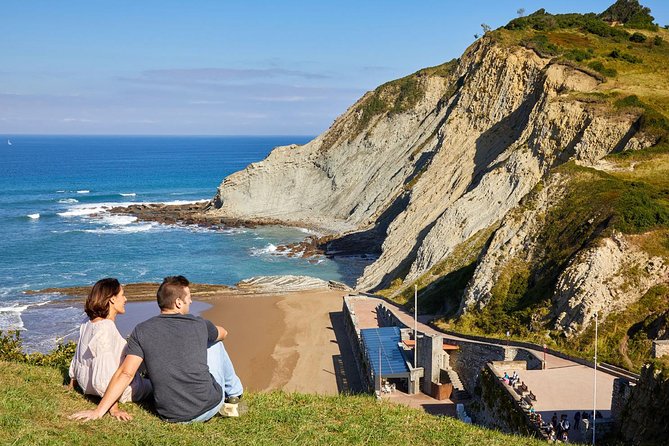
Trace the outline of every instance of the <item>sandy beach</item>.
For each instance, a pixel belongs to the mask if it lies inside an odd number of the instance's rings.
[[[353,383],[358,382],[351,371],[347,372],[340,364],[342,355],[346,355],[349,348],[347,339],[343,337],[343,327],[341,323],[342,291],[313,290],[277,295],[213,296],[204,300],[213,306],[201,315],[230,331],[225,343],[239,376],[247,389],[255,391],[279,389],[309,393],[336,394],[342,386],[342,382]]]

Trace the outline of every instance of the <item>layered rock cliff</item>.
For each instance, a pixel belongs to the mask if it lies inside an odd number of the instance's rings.
[[[514,286],[518,301],[507,308],[540,308],[528,323],[531,331],[551,327],[567,335],[583,332],[596,311],[603,316],[638,300],[650,287],[669,280],[665,258],[643,251],[629,236],[615,230],[619,215],[598,203],[630,192],[642,202],[653,193],[627,182],[616,183],[601,170],[618,168],[603,159],[611,154],[645,149],[659,140],[648,111],[635,97],[615,91],[616,84],[581,64],[537,50],[537,41],[547,49],[546,36],[521,44],[507,33],[492,32],[477,41],[457,60],[387,83],[362,97],[325,132],[304,146],[276,147],[266,159],[225,178],[207,209],[207,216],[315,227],[328,234],[332,244],[345,239],[349,246],[361,239],[379,255],[358,280],[357,289],[375,291],[433,276],[441,263],[487,230],[493,234],[483,247],[460,302],[458,315],[506,299]],[[589,181],[618,191],[618,195],[602,191],[590,204],[574,198],[589,192]],[[574,32],[557,35],[555,41],[594,44],[592,38]],[[600,45],[615,45],[617,41],[602,39]],[[652,227],[640,224],[632,232]]]
[[[592,91],[600,81],[581,70],[540,57],[534,51],[520,47],[505,47],[486,37],[473,45],[449,72],[420,72],[414,77],[421,96],[410,109],[367,117],[369,103],[398,101],[402,86],[390,83],[363,97],[333,124],[330,129],[306,145],[275,148],[266,159],[226,178],[219,188],[209,213],[248,220],[271,218],[290,224],[315,226],[336,233],[371,229],[391,213],[379,259],[366,269],[357,286],[362,289],[379,289],[398,276],[414,279],[448,255],[458,244],[502,217],[520,201],[552,167],[574,158],[588,164],[629,143],[638,115],[632,113],[604,114],[593,104],[573,99],[572,91]]]

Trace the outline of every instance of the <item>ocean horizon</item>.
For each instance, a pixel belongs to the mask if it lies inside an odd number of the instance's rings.
[[[54,294],[26,295],[25,291],[56,287],[89,286],[102,277],[117,277],[122,283],[159,282],[167,275],[182,274],[193,282],[232,285],[245,278],[262,275],[298,274],[352,283],[367,262],[363,259],[334,260],[323,257],[308,259],[289,257],[276,251],[277,245],[301,241],[310,231],[302,228],[275,227],[209,229],[194,226],[170,225],[139,221],[131,216],[113,215],[106,211],[114,206],[144,203],[188,203],[212,199],[221,181],[228,175],[264,158],[276,146],[307,143],[312,136],[156,136],[10,135],[12,145],[2,145],[4,168],[0,180],[0,296],[0,330],[21,330],[26,351],[47,351],[72,335],[84,317],[80,307],[64,301],[62,296]]]

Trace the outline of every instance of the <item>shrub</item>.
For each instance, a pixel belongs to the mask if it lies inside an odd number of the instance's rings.
[[[575,60],[573,61],[581,62],[585,60],[588,60],[594,57],[593,51],[590,47],[588,50],[578,49],[574,49],[570,50],[563,55],[568,59]]]
[[[638,0],[619,0],[599,15],[600,19],[610,22],[619,22],[630,28],[656,30],[658,26],[654,24],[654,17],[650,15],[650,9],[639,4]]]
[[[642,63],[643,61],[642,59],[628,53],[625,53],[616,49],[615,49],[608,54],[608,58],[609,57],[616,59],[621,59],[630,63]]]
[[[641,43],[646,41],[647,39],[647,37],[643,34],[638,32],[634,32],[630,37],[629,40],[636,43]]]
[[[608,77],[614,77],[618,74],[616,70],[612,68],[606,67],[599,61],[594,61],[590,63],[589,62],[588,66],[598,72]]]
[[[663,41],[662,37],[658,36],[655,36],[653,40],[653,44],[657,46],[658,46],[662,45]]]
[[[62,371],[67,370],[76,350],[76,344],[71,341],[64,344],[59,344],[57,348],[48,353],[34,352],[36,353],[25,354],[22,349],[22,343],[19,331],[12,331],[4,332],[0,331],[0,360],[5,361],[25,363],[33,365],[48,366],[59,368]]]

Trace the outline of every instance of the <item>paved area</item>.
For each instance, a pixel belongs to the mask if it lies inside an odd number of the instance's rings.
[[[587,411],[592,412],[594,391],[593,386],[595,369],[546,353],[546,370],[518,370],[521,379],[536,396],[535,410],[541,414],[543,419],[549,421],[556,411],[559,419],[561,414],[567,414],[572,425],[575,411]],[[359,296],[350,299],[361,328],[371,328],[379,326],[375,308],[381,303],[388,308],[408,327],[413,327],[414,323],[413,316],[397,305],[378,298]],[[606,419],[610,414],[614,376],[597,370],[597,390],[596,407]],[[446,341],[453,340],[482,343],[442,333],[425,324],[431,316],[419,316],[418,330],[427,334],[437,334],[443,336]],[[574,429],[570,436],[571,441],[581,441],[581,434]],[[527,349],[540,358],[544,357],[543,351]],[[409,404],[422,404],[417,401]],[[492,341],[491,344],[500,345]]]

